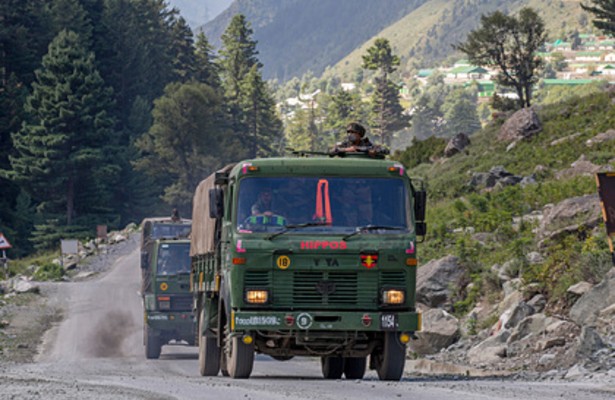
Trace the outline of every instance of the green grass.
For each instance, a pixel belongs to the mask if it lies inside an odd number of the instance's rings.
[[[556,179],[557,172],[566,169],[583,154],[591,161],[599,165],[606,165],[615,155],[615,141],[589,147],[584,142],[615,125],[615,109],[608,94],[602,92],[581,98],[572,98],[560,103],[539,108],[538,112],[545,129],[531,140],[518,143],[511,151],[505,151],[508,144],[498,141],[499,125],[492,124],[471,137],[471,143],[466,152],[432,163],[423,163],[410,170],[410,176],[421,176],[426,180],[428,195],[428,207],[427,211],[428,237],[419,249],[421,263],[451,254],[458,256],[467,271],[468,281],[474,283],[471,290],[459,289],[454,300],[456,313],[462,315],[468,311],[482,298],[497,300],[500,287],[491,269],[492,265],[510,261],[525,283],[537,283],[551,306],[569,306],[564,302],[566,288],[580,280],[598,282],[611,265],[606,237],[603,233],[581,232],[548,243],[546,248],[540,249],[546,261],[538,265],[528,265],[525,257],[529,252],[538,250],[532,223],[523,223],[513,226],[513,220],[536,210],[541,211],[546,204],[555,204],[567,198],[596,193],[594,176],[579,176]],[[523,187],[519,185],[485,191],[468,187],[472,172],[487,172],[495,165],[501,165],[510,172],[522,176],[533,174],[539,164],[547,169],[536,174],[536,184]],[[487,233],[488,239],[480,244],[470,232],[454,233],[455,229],[469,227],[475,232]],[[578,137],[555,146],[550,143],[578,132],[582,133]]]

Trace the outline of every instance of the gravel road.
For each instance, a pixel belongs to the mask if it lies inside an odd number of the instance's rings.
[[[320,366],[317,359],[299,358],[282,363],[263,356],[257,356],[252,377],[247,380],[233,380],[225,377],[205,378],[199,376],[196,347],[164,346],[160,360],[146,360],[142,343],[142,304],[138,293],[140,275],[138,259],[139,253],[135,242],[134,250],[116,258],[108,272],[93,280],[60,284],[57,290],[49,291],[50,300],[63,309],[64,320],[47,333],[39,355],[34,363],[0,364],[0,399],[270,399],[393,399],[398,398],[451,400],[466,399],[615,399],[615,388],[604,382],[585,381],[581,383],[557,381],[537,382],[508,378],[466,379],[459,377],[418,377],[407,374],[401,382],[380,382],[371,370],[362,381],[325,381],[321,379]]]

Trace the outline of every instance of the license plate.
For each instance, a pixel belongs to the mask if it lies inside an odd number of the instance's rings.
[[[397,314],[381,314],[380,317],[380,328],[383,330],[396,330],[398,326],[398,321]]]

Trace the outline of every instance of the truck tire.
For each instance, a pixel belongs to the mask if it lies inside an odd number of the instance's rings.
[[[202,334],[205,316],[204,310],[202,310],[199,317],[199,353],[198,357],[199,363],[199,369],[201,376],[217,376],[220,369],[220,349],[217,344],[217,337],[208,337]]]
[[[249,378],[253,368],[254,360],[254,343],[248,344],[243,343],[242,338],[238,336],[235,336],[228,338],[226,342],[229,347],[227,350],[228,352],[227,365],[229,375],[234,379],[244,379]]]
[[[321,357],[321,366],[323,377],[326,379],[340,379],[344,371],[344,358],[335,356],[328,356],[326,357]]]
[[[158,359],[160,355],[162,346],[161,341],[160,335],[155,332],[155,331],[148,326],[146,327],[145,342],[145,354],[147,359]]]
[[[366,357],[349,357],[344,359],[344,374],[347,379],[363,379],[364,375],[366,371]]]
[[[371,357],[375,357],[374,362],[379,379],[389,381],[400,381],[403,372],[405,364],[406,346],[399,341],[397,332],[385,332],[384,337],[383,346],[381,352],[372,353]]]

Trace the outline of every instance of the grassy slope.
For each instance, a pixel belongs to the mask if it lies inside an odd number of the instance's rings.
[[[350,77],[353,71],[360,67],[362,61],[361,57],[377,37],[388,38],[396,54],[400,55],[404,64],[416,61],[420,63],[423,58],[430,60],[423,62],[423,67],[429,66],[433,62],[440,61],[454,53],[450,44],[463,41],[469,31],[476,28],[479,20],[479,15],[453,17],[452,9],[458,6],[463,0],[452,1],[448,0],[431,0],[394,24],[384,29],[368,41],[356,49],[329,70],[329,74]],[[509,10],[514,12],[525,6],[535,7],[543,18],[550,33],[554,37],[561,33],[579,27],[578,19],[583,12],[579,5],[581,0],[512,0],[506,3]],[[479,7],[479,14],[489,13],[502,8],[488,3]],[[439,50],[426,57],[424,44],[428,37],[432,47]],[[442,33],[438,30],[444,24],[448,30]],[[409,56],[414,48],[414,57]]]
[[[554,175],[559,171],[566,169],[583,154],[596,165],[607,165],[615,156],[615,142],[587,148],[586,140],[615,126],[615,109],[607,92],[581,98],[576,98],[540,109],[539,114],[544,124],[544,131],[530,141],[520,143],[507,153],[507,144],[497,140],[499,126],[491,125],[471,137],[472,143],[467,152],[433,164],[422,164],[412,170],[411,175],[426,177],[429,198],[428,216],[429,232],[427,239],[420,249],[421,263],[450,254],[459,255],[476,287],[470,293],[460,290],[457,311],[463,314],[481,295],[499,293],[496,280],[490,270],[492,265],[512,261],[514,267],[522,271],[520,275],[526,283],[538,283],[541,292],[549,298],[551,304],[561,304],[562,295],[569,285],[583,279],[596,282],[611,263],[603,228],[580,237],[574,235],[558,239],[539,251],[545,256],[545,263],[529,266],[525,261],[525,255],[538,249],[533,226],[526,225],[514,230],[512,220],[535,210],[541,210],[545,204],[558,202],[566,198],[595,193],[595,179],[589,175],[557,180]],[[524,176],[532,174],[538,164],[547,167],[547,171],[538,175],[536,185],[508,187],[487,192],[472,190],[467,186],[472,172],[485,172],[497,165],[502,165],[511,173]],[[490,238],[482,246],[472,234],[452,233],[455,228],[473,227],[476,232],[487,232]],[[578,133],[582,134],[569,142],[553,146],[549,144],[554,140]]]

